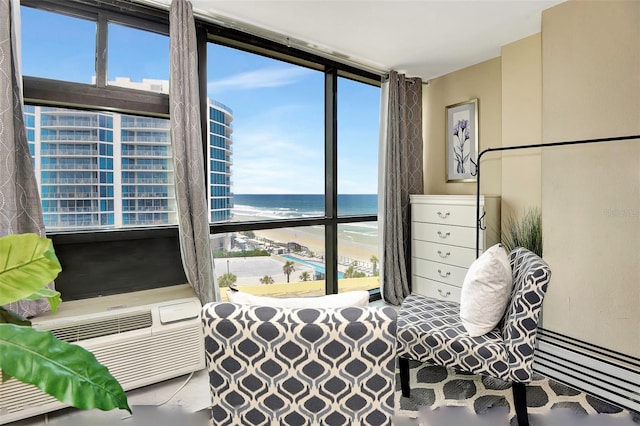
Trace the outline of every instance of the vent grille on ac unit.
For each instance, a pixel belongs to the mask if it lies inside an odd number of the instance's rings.
[[[118,334],[141,329],[152,327],[152,316],[150,311],[144,312],[138,312],[102,319],[97,321],[94,319],[91,321],[75,323],[71,326],[65,326],[49,330],[59,339],[68,342],[77,342],[93,338]]]

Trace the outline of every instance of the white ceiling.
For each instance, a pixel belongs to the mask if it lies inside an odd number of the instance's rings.
[[[411,76],[419,76],[426,80],[499,56],[501,46],[540,31],[541,11],[561,2],[561,0],[502,0],[498,1],[480,0],[341,0],[191,0],[195,13],[237,28],[258,32],[286,43],[288,36],[291,46],[320,51],[383,72],[393,69]],[[156,3],[168,4],[169,0],[151,0]]]

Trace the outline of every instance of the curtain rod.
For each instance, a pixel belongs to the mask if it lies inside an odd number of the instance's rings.
[[[488,148],[480,152],[477,158],[476,202],[476,259],[480,254],[480,249],[479,245],[480,237],[480,231],[482,228],[482,220],[485,214],[480,215],[480,169],[482,156],[487,153],[492,152],[517,150],[522,149],[539,148],[565,146],[608,142],[627,141],[627,140],[640,139],[640,135],[630,135],[628,136],[624,136],[592,139],[558,142],[511,146],[494,148]]]
[[[408,76],[407,81],[409,84],[413,84],[415,83],[415,79],[421,79],[421,77],[409,77]],[[389,78],[389,74],[384,74],[382,77],[382,81],[385,82],[387,82]],[[430,85],[431,81],[432,80],[427,80],[420,83],[423,85]]]

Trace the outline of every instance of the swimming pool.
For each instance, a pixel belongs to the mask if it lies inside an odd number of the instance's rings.
[[[303,265],[310,266],[314,268],[316,272],[321,272],[319,273],[325,274],[325,265],[321,263],[303,260],[293,256],[287,255],[281,255],[282,257],[292,261]],[[338,270],[338,279],[342,279],[344,274]]]

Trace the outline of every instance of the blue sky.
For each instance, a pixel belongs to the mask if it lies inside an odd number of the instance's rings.
[[[233,142],[232,191],[238,194],[259,193],[287,193],[292,194],[323,193],[324,189],[324,78],[321,72],[210,43],[207,54],[208,82],[207,90],[209,97],[233,109]],[[22,7],[22,74],[88,83],[94,74],[95,23]],[[340,78],[338,84],[338,191],[344,194],[369,194],[377,192],[377,179],[379,88]],[[169,76],[168,37],[110,24],[109,34],[108,78],[129,77],[135,82],[146,78],[167,80]]]

